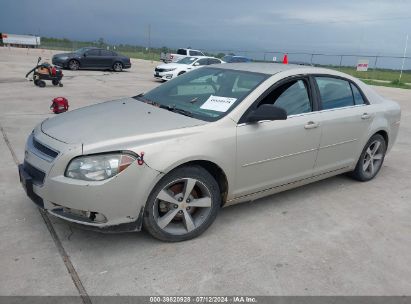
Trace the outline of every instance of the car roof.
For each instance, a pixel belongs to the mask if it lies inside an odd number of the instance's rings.
[[[226,63],[217,67],[220,69],[228,69],[235,70],[252,72],[261,73],[269,75],[273,75],[281,72],[288,71],[292,72],[295,74],[317,74],[326,74],[346,77],[347,78],[354,78],[350,76],[350,75],[333,70],[325,68],[316,67],[310,66],[305,66],[297,64],[288,64],[265,62],[248,62],[244,63]]]
[[[191,57],[195,57],[199,59],[207,58],[218,59],[220,59],[215,57],[209,56],[188,56]]]

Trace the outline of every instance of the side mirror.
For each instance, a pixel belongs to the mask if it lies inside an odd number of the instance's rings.
[[[87,53],[85,53],[84,52],[83,57],[87,57]]]
[[[198,66],[201,65],[197,62],[196,62],[192,65],[194,66]]]
[[[284,109],[268,104],[263,104],[254,111],[249,114],[246,121],[252,123],[265,120],[286,120],[287,118],[287,113]]]

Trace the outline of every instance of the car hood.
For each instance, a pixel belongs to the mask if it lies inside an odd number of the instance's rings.
[[[172,63],[168,63],[170,64],[164,64],[157,66],[157,68],[162,69],[171,69],[183,67],[188,66],[184,64]]]
[[[103,143],[112,144],[114,139],[115,142],[125,142],[129,139],[135,139],[140,136],[148,137],[151,134],[183,128],[206,124],[207,122],[189,117],[150,105],[132,98],[119,99],[121,100],[110,101],[82,108],[61,114],[53,118],[43,121],[41,125],[42,132],[55,139],[68,144],[77,144],[90,145]]]

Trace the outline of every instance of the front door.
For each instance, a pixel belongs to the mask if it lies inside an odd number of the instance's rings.
[[[81,67],[84,68],[98,68],[100,63],[100,50],[98,49],[92,49],[85,52],[82,59],[81,60]]]
[[[320,115],[315,109],[308,79],[301,77],[286,81],[273,89],[256,107],[262,104],[273,104],[286,110],[288,115],[287,120],[275,121],[262,121],[258,123],[242,123],[237,126],[237,161],[236,188],[234,196],[238,197],[282,185],[312,176],[321,136]]]

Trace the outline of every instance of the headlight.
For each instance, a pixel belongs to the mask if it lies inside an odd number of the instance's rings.
[[[85,156],[78,157],[72,160],[69,164],[65,172],[65,176],[70,178],[83,180],[90,181],[99,181],[107,179],[112,177],[116,175],[127,168],[130,164],[137,159],[131,155],[127,154],[115,153],[111,153],[109,154],[105,154]]]
[[[170,72],[175,70],[177,68],[174,68],[170,69],[164,69],[164,72]]]

